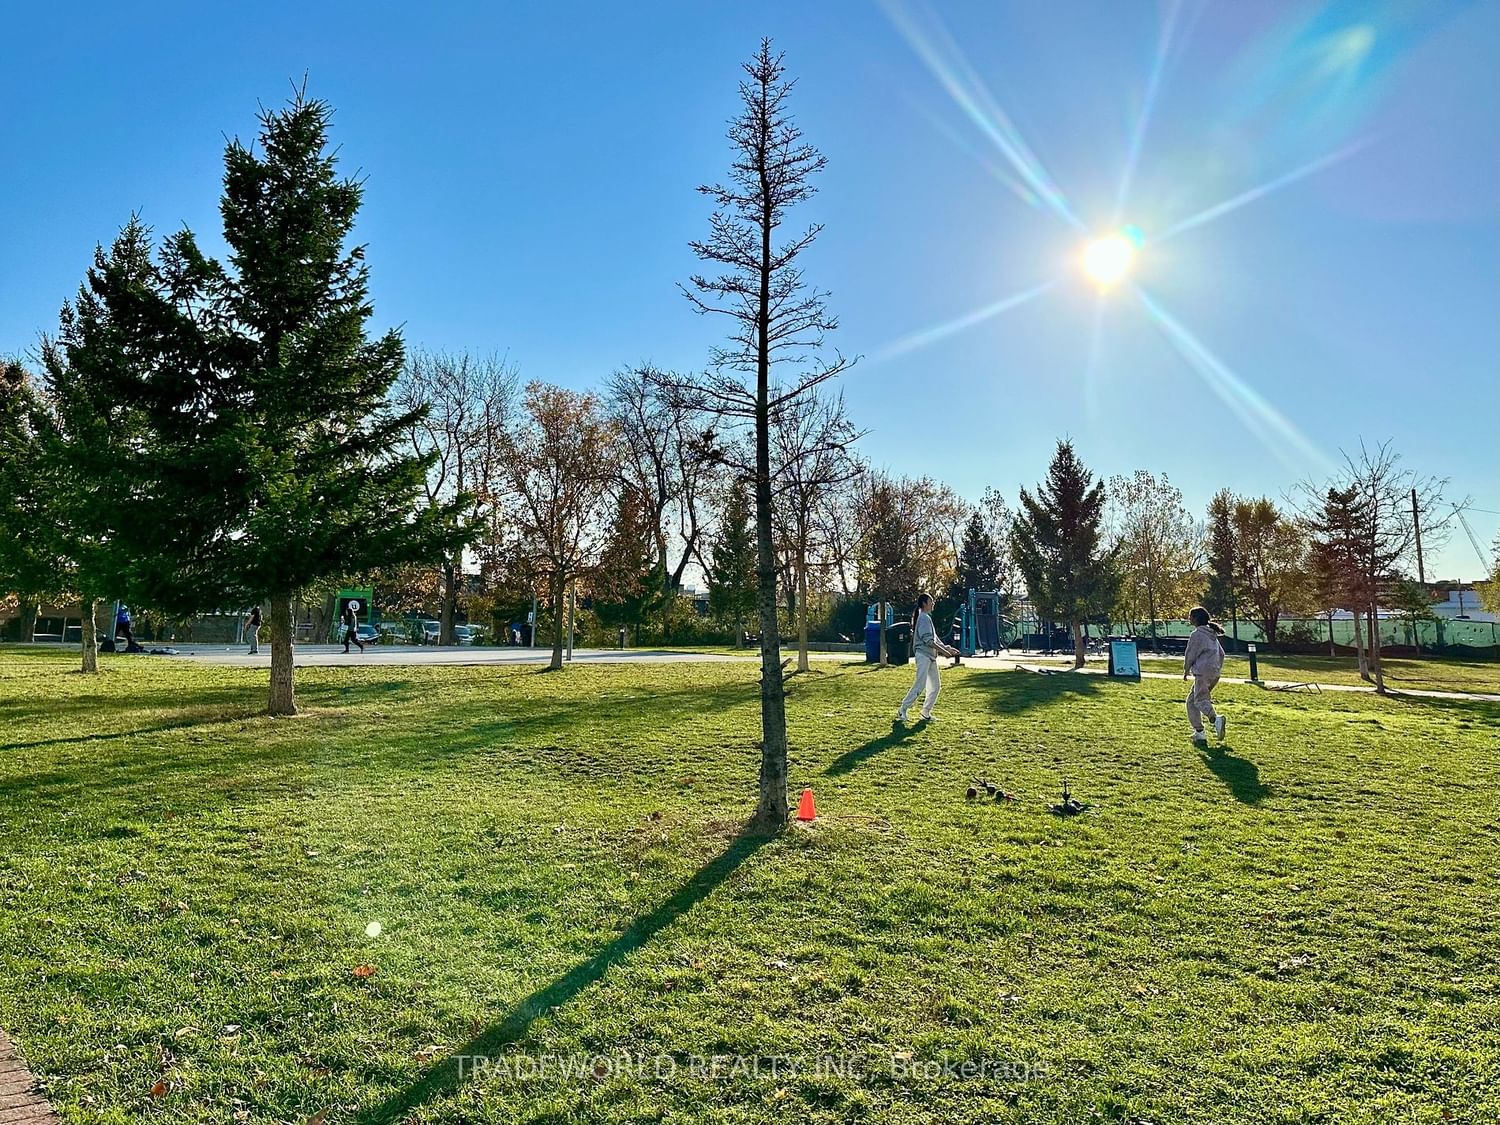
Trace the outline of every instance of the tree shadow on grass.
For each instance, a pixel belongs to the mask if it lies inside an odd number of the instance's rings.
[[[849,772],[870,758],[907,740],[916,730],[915,725],[893,725],[891,730],[843,753],[823,771],[825,775],[836,776]]]
[[[963,681],[966,690],[980,692],[987,696],[990,710],[1000,713],[1012,713],[1067,700],[1083,700],[1098,696],[1110,685],[1105,677],[1091,673],[1067,671],[1036,673],[1022,670],[974,672]]]
[[[1203,749],[1201,755],[1209,770],[1222,781],[1236,799],[1246,804],[1256,805],[1269,794],[1270,790],[1259,778],[1258,767],[1247,759],[1235,757],[1226,744],[1218,747]]]
[[[412,1111],[438,1098],[454,1094],[473,1074],[475,1067],[464,1065],[466,1060],[494,1057],[527,1036],[536,1019],[574,999],[587,988],[601,979],[610,967],[642,947],[658,933],[700,903],[772,837],[745,832],[736,838],[723,852],[699,869],[684,885],[652,911],[637,918],[621,935],[606,945],[593,956],[518,1002],[497,1022],[428,1068],[414,1083],[358,1116],[359,1125],[385,1125],[405,1119]]]

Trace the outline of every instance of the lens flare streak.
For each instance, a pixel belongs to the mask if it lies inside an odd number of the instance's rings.
[[[995,145],[1028,187],[1061,219],[1076,229],[1083,230],[1084,225],[1007,115],[964,59],[961,50],[933,16],[931,20],[936,34],[943,39],[947,57],[915,23],[898,0],[881,0],[881,5],[892,23],[933,75],[970,119]]]
[[[1158,243],[1205,224],[1236,210],[1269,194],[1346,159],[1370,143],[1368,139],[1361,139],[1278,177],[1206,209],[1175,224],[1162,234],[1153,236],[1153,241]]]
[[[1025,304],[1047,292],[1058,284],[1058,279],[1052,279],[1032,288],[1016,293],[956,318],[905,336],[888,344],[872,357],[874,362],[880,362],[927,346]]]
[[[1326,473],[1333,470],[1334,464],[1312,441],[1258,392],[1237,376],[1194,335],[1144,290],[1136,286],[1136,292],[1150,315],[1189,366],[1251,432],[1287,467],[1297,471],[1305,471],[1310,463]],[[1294,453],[1302,455],[1300,462]]]
[[[1182,5],[1182,0],[1174,0],[1164,22],[1140,111],[1136,119],[1116,197],[1114,223],[1118,224],[1128,201],[1129,194],[1141,153],[1145,136],[1158,95],[1166,61],[1170,54],[1173,36]]]

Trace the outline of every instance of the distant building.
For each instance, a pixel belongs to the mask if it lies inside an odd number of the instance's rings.
[[[1434,602],[1431,607],[1433,614],[1439,618],[1448,619],[1460,618],[1478,622],[1495,623],[1499,618],[1482,607],[1478,593],[1473,584],[1455,586],[1447,591],[1445,600]]]

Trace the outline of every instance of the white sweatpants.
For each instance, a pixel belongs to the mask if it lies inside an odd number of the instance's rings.
[[[930,718],[940,693],[941,684],[937,659],[919,652],[915,654],[916,676],[915,681],[902,703],[899,713],[902,718],[906,717],[908,710],[925,688],[926,693],[922,713],[923,717]]]

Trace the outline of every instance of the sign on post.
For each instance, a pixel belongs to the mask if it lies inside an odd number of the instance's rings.
[[[1109,673],[1110,677],[1139,678],[1140,672],[1137,642],[1133,640],[1120,640],[1112,639],[1109,643]]]

